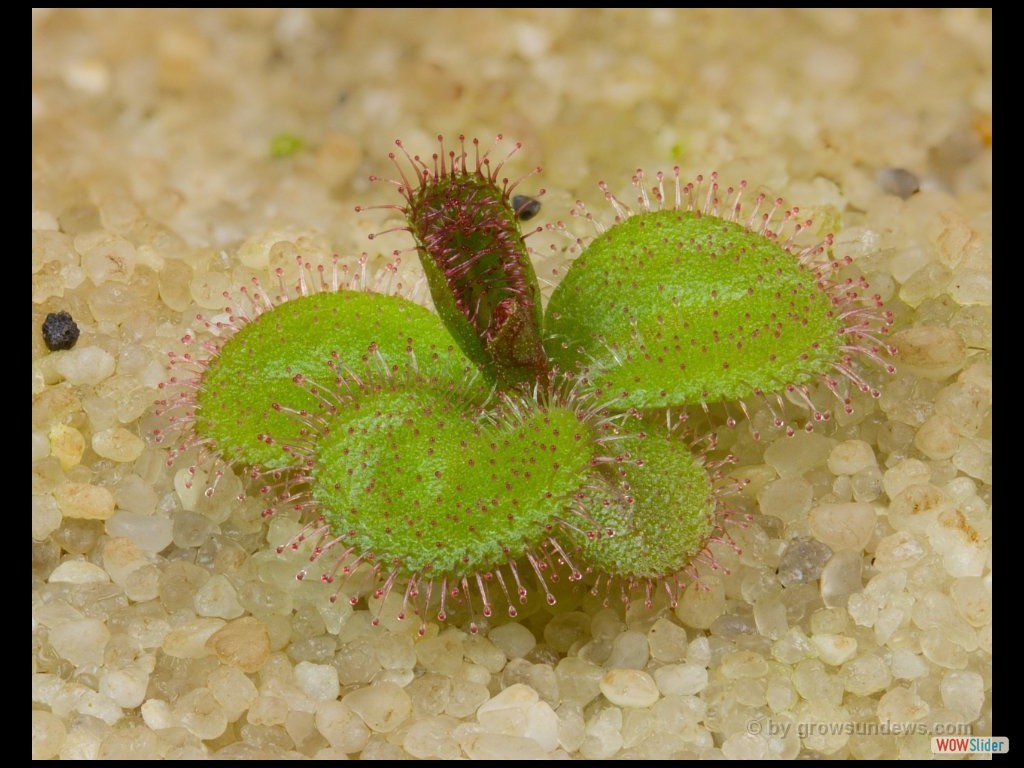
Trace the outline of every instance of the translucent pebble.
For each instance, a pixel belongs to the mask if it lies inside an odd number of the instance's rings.
[[[755,603],[753,609],[753,617],[757,631],[762,636],[774,640],[782,636],[788,630],[788,618],[785,606],[776,594],[768,594],[758,599]]]
[[[944,706],[959,713],[968,722],[974,721],[979,717],[985,699],[984,680],[978,672],[964,670],[947,671],[943,676],[940,688],[942,701]]]
[[[126,709],[133,709],[141,705],[144,700],[149,683],[150,675],[139,667],[135,666],[127,669],[110,671],[100,678],[99,692],[108,697],[119,706]]]
[[[970,476],[988,484],[992,484],[992,445],[991,440],[978,438],[965,438],[951,460],[955,467]]]
[[[560,660],[555,670],[563,700],[583,707],[599,695],[600,691],[600,680],[605,672],[598,666],[578,657],[567,657]]]
[[[78,429],[58,422],[51,428],[48,435],[49,445],[49,454],[57,458],[60,462],[62,468],[66,470],[79,464],[82,458],[85,448],[85,438]]]
[[[92,436],[92,448],[100,456],[118,462],[131,462],[136,460],[142,453],[145,447],[144,441],[135,434],[121,427],[113,427],[98,432]]]
[[[87,483],[68,482],[59,486],[53,491],[53,495],[64,517],[69,518],[95,519],[104,520],[108,519],[113,515],[115,507],[115,500],[113,494],[104,487]]]
[[[921,656],[908,649],[893,650],[889,663],[893,676],[898,679],[911,680],[923,677],[928,674],[928,664]]]
[[[675,614],[683,624],[698,629],[708,629],[725,610],[725,592],[723,583],[717,576],[702,576],[701,588],[691,588],[685,590],[675,610]]]
[[[942,513],[935,524],[928,531],[929,540],[934,550],[942,556],[943,566],[947,573],[955,577],[980,576],[984,571],[989,555],[988,547],[986,543],[988,537],[972,525],[958,508]]]
[[[603,675],[600,681],[600,690],[610,702],[616,705],[626,707],[649,707],[658,700],[660,694],[655,680],[647,673],[641,670],[631,669],[611,669]]]
[[[523,735],[537,743],[543,749],[548,752],[555,750],[559,743],[558,738],[559,718],[548,702],[540,701],[528,707],[526,727]]]
[[[949,268],[937,262],[929,262],[908,278],[901,287],[899,294],[901,300],[908,305],[915,308],[928,299],[932,299],[944,293],[952,274]]]
[[[883,485],[886,493],[891,500],[910,485],[928,483],[931,477],[931,469],[922,461],[915,459],[904,459],[886,471],[883,477]]]
[[[69,560],[58,565],[51,573],[48,580],[51,583],[90,584],[88,583],[108,583],[110,579],[108,574],[100,567],[87,561]]]
[[[49,641],[56,653],[76,666],[98,665],[103,662],[105,648],[111,637],[110,631],[101,620],[89,618],[68,621],[51,628],[49,632]]]
[[[876,467],[871,467],[855,474],[851,479],[851,488],[854,500],[860,502],[873,502],[881,495],[883,488],[881,471]]]
[[[378,641],[376,650],[379,663],[385,669],[411,669],[415,666],[416,658],[413,639],[410,635],[394,632],[389,632]],[[484,638],[470,638],[484,640]]]
[[[507,658],[503,651],[488,637],[477,635],[469,637],[465,645],[465,651],[466,657],[475,663],[480,665],[492,673],[500,672],[505,666]],[[382,665],[387,666],[384,661],[382,656]],[[413,651],[413,662],[415,662],[415,655]],[[379,648],[378,654],[382,653]]]
[[[991,390],[969,382],[959,381],[942,389],[935,397],[935,414],[949,418],[958,432],[964,436],[973,436],[978,432],[985,418],[991,412]]]
[[[660,667],[654,671],[654,678],[659,690],[664,696],[681,695],[695,695],[706,688],[708,684],[708,670],[701,665],[689,663],[682,664],[672,664]]]
[[[819,578],[826,564],[833,554],[832,550],[825,544],[815,539],[807,537],[798,537],[790,541],[783,553],[778,568],[778,580],[785,587],[814,581]]]
[[[892,678],[889,668],[883,659],[874,654],[866,654],[850,661],[844,665],[842,671],[845,678],[846,690],[859,696],[867,696],[885,689],[890,685]]]
[[[858,645],[856,639],[842,634],[820,633],[812,635],[811,639],[817,648],[819,657],[826,663],[835,666],[839,666],[852,658],[856,652]]]
[[[526,737],[484,732],[477,732],[468,735],[460,741],[462,747],[471,760],[540,760],[548,757],[548,752],[533,740]]]
[[[361,718],[349,707],[340,700],[320,701],[315,714],[316,729],[327,739],[331,746],[339,749],[348,754],[357,753],[363,749],[372,734]]]
[[[781,478],[797,477],[824,463],[836,443],[833,439],[814,433],[799,432],[791,438],[777,441],[767,448],[764,455],[766,463],[775,468]]]
[[[862,570],[862,562],[860,554],[852,550],[843,550],[835,553],[825,566],[821,574],[821,596],[827,607],[846,607],[850,595],[860,590],[862,586],[861,574]]]
[[[371,682],[382,667],[377,657],[375,643],[370,639],[364,637],[342,643],[339,647],[335,662],[339,671],[339,678],[342,685],[348,685]],[[452,666],[452,671],[446,674],[453,674],[456,667]]]
[[[831,755],[845,746],[851,737],[845,727],[850,722],[850,715],[847,710],[823,699],[818,699],[800,703],[795,713],[799,723],[806,729],[806,735],[802,736],[803,744],[808,750],[825,755]]]
[[[535,636],[528,628],[516,622],[511,622],[492,629],[488,636],[491,641],[509,659],[522,658],[536,646],[537,640]]]
[[[193,276],[189,286],[192,298],[201,307],[208,310],[222,310],[224,305],[223,295],[225,291],[230,292],[232,288],[231,281],[227,274],[216,272],[206,272]]]
[[[336,699],[340,692],[337,668],[327,664],[316,664],[301,660],[294,668],[293,673],[297,684],[302,691],[313,700]]]
[[[827,463],[829,469],[833,474],[840,475],[844,474],[851,475],[877,465],[877,460],[872,446],[863,440],[852,439],[841,442],[833,449],[829,455]]]
[[[443,713],[450,699],[451,689],[451,679],[432,673],[428,673],[414,679],[405,689],[412,699],[416,718],[437,715]]]
[[[796,692],[789,677],[787,672],[785,677],[773,677],[769,682],[766,688],[765,693],[766,702],[773,712],[782,712],[791,709],[797,700]]]
[[[838,504],[822,504],[811,510],[809,517],[810,529],[815,538],[834,551],[844,549],[859,551],[863,550],[873,533],[876,521],[876,514],[872,505],[859,503],[840,503]]]
[[[591,637],[597,640],[613,640],[625,629],[625,625],[617,612],[610,607],[606,607],[597,611],[594,615],[591,622]]]
[[[877,181],[880,188],[887,194],[894,195],[903,199],[908,198],[920,189],[920,179],[913,173],[905,169],[897,167],[891,167],[879,171],[877,175]]]
[[[177,658],[200,658],[209,654],[205,645],[212,635],[225,626],[223,620],[210,618],[197,618],[177,626],[166,634],[161,645],[162,649],[167,655]]]
[[[647,634],[647,642],[651,656],[659,662],[668,663],[680,661],[685,658],[688,642],[686,630],[671,620],[664,618],[659,618],[651,627]]]
[[[942,380],[952,375],[961,369],[966,359],[966,346],[962,338],[956,331],[938,326],[918,326],[893,334],[891,342],[899,350],[898,363],[902,369],[919,377],[934,380]]]
[[[190,732],[199,738],[205,740],[217,738],[227,729],[227,719],[219,703],[207,687],[202,687],[187,692],[175,702],[173,709],[179,723]]]
[[[463,659],[463,644],[465,637],[464,633],[449,628],[436,637],[424,639],[416,644],[416,651],[417,657],[426,670],[450,676],[460,669]]]
[[[557,652],[564,653],[576,643],[590,637],[591,619],[588,615],[578,612],[558,613],[545,625],[544,636],[545,643]]]
[[[948,288],[950,296],[961,306],[972,305],[991,306],[993,289],[992,275],[981,271],[968,269],[961,269],[956,272],[949,284]]]
[[[172,539],[175,544],[182,548],[199,547],[216,529],[215,524],[205,515],[190,511],[180,510],[173,516]]]
[[[165,549],[173,541],[172,532],[173,523],[170,518],[158,515],[146,514],[134,512],[117,511],[107,522],[105,527],[108,535],[130,539],[139,549],[145,552],[157,553]]]
[[[455,679],[451,686],[444,710],[447,714],[457,718],[465,718],[475,713],[479,706],[490,698],[490,693],[487,687],[483,684],[462,679]]]
[[[931,707],[911,688],[901,686],[889,690],[880,697],[876,712],[879,722],[892,722],[911,723],[928,715]]]
[[[116,537],[107,540],[103,548],[103,564],[105,569],[115,583],[125,586],[138,570],[150,563],[145,554],[130,538]]]
[[[266,627],[257,618],[245,616],[224,624],[210,634],[205,642],[205,647],[224,662],[237,667],[244,672],[255,672],[263,666],[270,654],[270,642]],[[210,619],[206,621],[217,621]]]
[[[256,687],[246,674],[237,668],[227,665],[221,665],[207,676],[207,686],[222,708],[229,722],[233,722],[239,719],[243,713],[253,705],[257,698],[258,694]]]
[[[243,609],[239,601],[235,588],[225,576],[218,574],[211,577],[196,593],[194,600],[195,611],[199,616],[215,617],[230,619],[236,618],[242,615]]]
[[[888,571],[912,567],[925,555],[925,550],[922,544],[908,531],[899,531],[880,540],[876,548],[873,564],[875,568],[881,571]]]
[[[60,752],[64,744],[67,734],[63,721],[51,713],[44,710],[32,710],[31,736],[32,740],[31,754],[33,760],[46,760],[56,757]]]
[[[960,444],[960,435],[954,423],[949,417],[937,414],[930,417],[919,428],[914,439],[914,445],[927,457],[934,460],[948,459],[954,455]]]
[[[54,364],[56,371],[68,382],[73,385],[90,385],[95,386],[112,375],[115,369],[115,359],[111,354],[98,346],[80,346],[59,354]]]
[[[941,628],[925,630],[921,636],[920,641],[922,653],[929,661],[941,667],[952,669],[961,669],[967,665],[967,652],[958,644]]]
[[[798,663],[793,674],[793,682],[800,695],[808,701],[841,701],[843,694],[843,684],[839,678],[828,673],[820,659],[808,659]]]
[[[282,696],[273,695],[268,693],[260,694],[248,711],[246,719],[248,724],[256,726],[268,726],[281,725],[285,722],[290,711],[288,700]],[[257,733],[263,732],[261,728]]]
[[[611,653],[603,666],[607,669],[617,668],[642,669],[646,666],[649,656],[649,649],[646,636],[642,633],[630,629],[616,636],[612,641]]]
[[[341,699],[347,706],[359,715],[371,730],[381,733],[390,733],[408,718],[412,710],[411,699],[405,690],[391,683],[383,683],[356,690],[346,695]]]
[[[975,627],[981,627],[992,622],[992,598],[991,583],[989,579],[968,576],[956,579],[950,589],[950,594],[961,616]]]
[[[623,719],[621,710],[616,707],[608,707],[601,710],[589,719],[586,724],[584,740],[580,748],[580,753],[584,758],[592,760],[609,758],[621,749],[622,743],[621,731]]]
[[[747,733],[732,734],[724,740],[721,747],[722,753],[728,760],[763,760],[772,757],[768,736],[764,735]]]
[[[525,735],[527,713],[530,707],[539,701],[539,696],[535,690],[523,684],[513,684],[480,705],[476,712],[477,720],[484,730],[497,733]]]
[[[725,654],[722,658],[720,670],[725,677],[731,679],[760,678],[766,675],[768,671],[768,665],[764,657],[754,651],[740,650]]]
[[[454,760],[464,757],[460,746],[452,731],[459,721],[447,716],[436,716],[417,721],[406,731],[402,747],[412,756],[421,759]]]

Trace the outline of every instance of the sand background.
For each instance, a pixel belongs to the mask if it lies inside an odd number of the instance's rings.
[[[603,758],[926,757],[940,729],[991,734],[991,11],[973,9],[929,11],[509,10],[49,10],[32,14],[33,754],[37,757]],[[544,166],[523,191],[545,190],[539,223],[562,221],[577,198],[610,221],[597,181],[629,200],[633,170],[681,167],[686,178],[713,170],[784,196],[836,237],[836,254],[851,257],[892,309],[903,359],[897,377],[877,376],[882,398],[856,397],[856,412],[791,439],[770,431],[756,443],[743,423],[723,439],[739,458],[735,473],[751,481],[736,506],[752,523],[735,534],[744,554],[720,553],[730,575],[707,575],[708,590],[677,607],[623,610],[584,598],[471,637],[460,626],[370,628],[367,610],[327,609],[317,585],[294,583],[295,562],[276,558],[271,547],[294,532],[287,521],[263,521],[256,503],[232,501],[242,481],[230,476],[212,501],[185,487],[182,466],[166,467],[166,448],[151,439],[167,358],[200,314],[221,311],[222,294],[301,256],[314,264],[366,255],[370,269],[402,259],[393,281],[416,286],[419,271],[405,233],[366,238],[397,223],[387,209],[354,210],[399,201],[391,186],[367,181],[393,172],[385,157],[398,137],[418,153],[432,153],[438,133],[523,142],[509,175]],[[640,670],[659,689],[653,705],[602,693],[600,683],[612,669]],[[82,334],[71,352],[48,353],[39,330],[46,313],[70,310]],[[566,239],[547,231],[532,238],[541,279],[554,281]]]

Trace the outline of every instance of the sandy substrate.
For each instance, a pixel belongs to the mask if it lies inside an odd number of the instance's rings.
[[[44,10],[33,12],[32,477],[32,750],[36,758],[796,758],[928,758],[932,735],[991,735],[991,12],[982,11],[289,11]],[[788,439],[754,406],[759,442],[746,422],[721,430],[723,445],[739,458],[731,473],[750,482],[732,506],[750,522],[731,531],[742,552],[715,550],[728,574],[707,572],[674,610],[665,599],[628,609],[579,594],[470,635],[464,625],[386,621],[375,629],[366,605],[329,604],[324,585],[294,580],[301,559],[273,552],[296,531],[288,518],[263,519],[259,499],[236,500],[245,483],[231,473],[210,499],[186,483],[187,459],[167,467],[167,446],[152,439],[168,356],[186,333],[208,333],[194,317],[223,312],[224,294],[282,267],[293,284],[295,258],[327,265],[335,253],[355,271],[362,252],[372,274],[400,252],[398,269],[383,278],[426,299],[407,233],[367,237],[400,224],[384,206],[401,202],[391,186],[367,178],[394,172],[386,157],[398,136],[416,153],[434,152],[436,134],[498,135],[524,144],[508,166],[513,177],[543,166],[522,190],[546,190],[538,223],[566,222],[577,198],[610,223],[598,180],[629,201],[633,170],[681,167],[686,178],[708,170],[784,196],[835,237],[835,255],[851,257],[894,314],[899,372],[868,371],[882,396],[854,396],[855,411]],[[530,238],[541,280],[555,281],[570,239],[549,230]],[[74,350],[48,352],[40,329],[46,314],[70,311],[82,332]]]

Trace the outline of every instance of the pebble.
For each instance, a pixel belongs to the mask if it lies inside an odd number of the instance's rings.
[[[140,437],[121,427],[113,427],[101,431],[93,435],[91,443],[94,451],[100,456],[116,462],[133,462],[141,455],[145,447],[145,443]]]
[[[69,482],[59,486],[54,490],[53,495],[57,502],[64,517],[75,518],[107,520],[112,516],[115,508],[115,499],[112,493],[104,487],[88,483]]]
[[[898,679],[911,680],[921,678],[928,674],[928,663],[919,655],[910,649],[898,649],[892,652],[889,664],[893,676]]]
[[[99,665],[103,662],[105,648],[111,637],[110,631],[101,620],[90,618],[68,621],[51,628],[49,632],[49,641],[56,653],[78,667],[89,665]]]
[[[660,695],[657,684],[651,675],[641,670],[631,669],[611,669],[603,675],[600,681],[600,690],[610,702],[618,706],[629,707],[647,707],[653,705],[658,699]]]
[[[47,760],[58,756],[64,745],[67,734],[63,721],[50,712],[34,709],[32,713],[31,734],[31,755],[33,760]]]
[[[620,668],[625,669],[642,669],[646,666],[650,653],[646,635],[638,631],[628,630],[614,637],[612,644],[611,654],[603,665],[606,669]]]
[[[417,721],[406,732],[402,747],[412,756],[421,759],[456,760],[464,757],[458,741],[452,732],[459,721],[447,716],[436,716]]]
[[[502,734],[482,732],[473,732],[460,739],[461,746],[471,760],[538,760],[548,758],[549,754],[535,741],[526,737]]]
[[[575,644],[590,637],[590,633],[592,621],[590,617],[582,612],[575,611],[555,615],[545,626],[543,635],[546,644],[558,653],[565,653]]]
[[[107,522],[105,528],[107,533],[112,536],[130,539],[141,551],[153,553],[159,553],[171,544],[173,539],[173,523],[170,518],[157,515],[123,511],[119,509]]]
[[[237,668],[229,665],[221,665],[209,674],[206,681],[207,686],[224,711],[229,722],[235,722],[247,710],[254,704],[258,696],[256,687],[247,675]]]
[[[526,729],[527,713],[531,706],[539,701],[539,696],[535,690],[525,685],[516,683],[506,688],[487,701],[481,704],[476,713],[477,720],[484,729],[490,732],[523,735]]]
[[[713,575],[702,577],[701,585],[687,588],[683,594],[675,610],[675,614],[683,624],[698,629],[709,629],[715,621],[725,610],[725,590],[721,579]]]
[[[725,654],[722,658],[720,671],[728,679],[740,679],[751,678],[758,679],[766,676],[769,670],[768,664],[764,657],[754,651],[740,650]]]
[[[966,346],[962,338],[956,331],[938,326],[918,326],[895,333],[890,342],[899,349],[898,364],[902,370],[922,378],[939,381],[953,375],[962,368],[966,360]]]
[[[825,566],[821,574],[821,594],[826,606],[845,608],[850,595],[862,589],[862,562],[860,553],[850,550],[842,550],[835,553]]]
[[[917,192],[920,188],[920,179],[913,173],[903,168],[897,167],[889,167],[878,172],[877,181],[883,192],[905,199]]]
[[[813,487],[808,481],[801,477],[793,477],[779,479],[766,485],[756,497],[762,514],[776,517],[786,523],[796,522],[804,519],[811,507],[814,493]]]
[[[294,668],[293,672],[296,682],[301,690],[313,700],[332,700],[337,698],[340,692],[340,687],[337,669],[329,664],[316,664],[302,660]]]
[[[583,707],[600,694],[600,681],[603,675],[603,670],[598,666],[578,657],[565,657],[558,662],[555,671],[563,701],[574,703]]]
[[[238,599],[237,593],[231,582],[224,576],[220,574],[215,574],[195,593],[194,604],[196,612],[199,616],[216,617],[227,619],[233,619],[241,616],[244,611]]]
[[[978,672],[966,670],[951,670],[944,673],[940,686],[941,697],[944,706],[961,714],[966,722],[973,722],[980,716],[985,697],[984,680]]]
[[[813,635],[811,639],[818,648],[820,658],[828,664],[838,666],[850,660],[856,652],[858,645],[856,639],[844,635],[823,633]]]
[[[478,707],[490,698],[488,687],[480,683],[462,679],[455,679],[451,686],[444,710],[447,714],[457,718],[465,718],[477,711]]]
[[[821,465],[836,444],[835,440],[816,433],[797,432],[793,437],[778,440],[766,449],[764,456],[765,462],[775,468],[781,478],[801,476],[809,470]]]
[[[647,642],[651,656],[656,660],[663,663],[669,663],[681,661],[685,658],[688,642],[686,630],[671,620],[664,618],[659,618],[651,627],[647,634]]]
[[[914,445],[927,457],[934,460],[950,459],[956,452],[960,444],[960,435],[953,420],[946,416],[937,414],[928,418],[917,431],[914,440]]]
[[[991,581],[986,578],[967,576],[955,580],[950,589],[950,594],[961,616],[974,627],[982,627],[992,622],[992,600]]]
[[[873,566],[880,571],[889,571],[911,567],[927,554],[923,546],[914,535],[907,531],[899,531],[880,540],[875,549]]]
[[[42,335],[47,348],[51,351],[66,350],[72,349],[79,339],[80,331],[72,316],[67,311],[59,311],[55,313],[47,313],[42,326]]]
[[[883,486],[890,499],[894,499],[902,491],[911,485],[930,482],[931,470],[927,464],[917,459],[906,459],[899,462],[885,472],[883,476]]]
[[[606,759],[612,756],[621,749],[623,742],[621,732],[623,721],[622,711],[616,707],[608,707],[601,710],[587,721],[583,743],[580,748],[580,752],[584,758],[592,760]]]
[[[116,537],[107,540],[103,547],[103,564],[106,571],[114,582],[123,587],[137,571],[149,563],[144,552],[130,538]]]
[[[992,443],[990,439],[970,438],[965,438],[952,458],[953,466],[970,476],[986,484],[992,485]]]
[[[436,637],[424,639],[416,644],[416,651],[417,657],[426,670],[449,676],[454,675],[461,667],[463,659],[463,646],[465,634],[455,629],[447,629]]]
[[[781,557],[777,571],[779,581],[783,586],[787,587],[797,584],[812,582],[819,578],[826,564],[833,554],[832,550],[825,544],[815,539],[807,537],[797,537],[788,544]]]
[[[181,726],[200,739],[205,740],[217,738],[227,730],[228,721],[218,702],[208,688],[202,687],[187,692],[175,702],[173,710]]]
[[[353,691],[343,697],[342,701],[362,718],[364,722],[371,730],[381,733],[391,733],[408,718],[412,710],[411,699],[406,691],[393,683],[382,683]]]
[[[112,355],[100,347],[90,345],[63,352],[54,363],[55,370],[69,383],[76,386],[83,385],[95,386],[109,377],[114,373],[116,361]]]
[[[876,711],[879,721],[911,723],[924,717],[930,712],[930,706],[911,688],[900,686],[887,691],[880,697]]]
[[[87,584],[92,583],[108,583],[110,578],[106,571],[92,563],[80,560],[70,560],[59,564],[50,575],[48,582],[53,583]]]
[[[223,625],[210,634],[205,642],[205,647],[223,661],[237,667],[244,672],[251,673],[260,669],[270,655],[270,640],[265,626],[256,617],[244,616]]]
[[[85,448],[85,438],[79,430],[67,425],[58,423],[51,428],[48,435],[49,443],[49,454],[55,457],[60,461],[61,467],[65,470],[78,465],[82,458]]]
[[[844,549],[859,551],[864,549],[874,530],[877,516],[873,507],[865,503],[831,503],[818,506],[811,510],[809,517],[810,529],[815,538],[833,551]]]
[[[696,695],[706,688],[708,684],[708,670],[701,665],[689,663],[682,664],[670,664],[657,668],[654,672],[654,678],[659,690],[664,696],[683,695]]]
[[[535,636],[528,628],[517,622],[511,622],[492,629],[488,636],[492,643],[509,659],[521,658],[525,656],[536,646],[537,640]]]
[[[141,705],[144,700],[150,678],[150,674],[137,665],[125,669],[111,671],[101,677],[99,687],[100,693],[108,697],[119,706],[125,709],[133,709]]]
[[[371,732],[358,714],[342,701],[329,700],[318,703],[315,715],[315,724],[317,729],[332,746],[346,753],[351,754],[361,751],[369,739]]]
[[[832,473],[838,475],[853,475],[861,471],[877,466],[877,460],[874,450],[871,445],[860,439],[850,439],[842,442],[835,446],[829,455],[827,462],[827,466]]]

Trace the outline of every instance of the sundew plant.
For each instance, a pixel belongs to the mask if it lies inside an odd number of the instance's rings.
[[[559,588],[588,589],[610,601],[651,600],[662,589],[674,605],[682,590],[699,578],[697,563],[717,565],[708,544],[728,537],[729,456],[716,455],[714,435],[698,434],[686,416],[721,408],[731,426],[763,404],[777,427],[790,430],[783,397],[804,405],[809,430],[836,406],[849,410],[851,386],[877,396],[862,362],[892,370],[884,337],[892,320],[865,284],[831,256],[831,236],[814,240],[812,222],[774,198],[719,184],[716,174],[685,184],[678,170],[632,177],[638,200],[631,207],[600,183],[614,216],[606,225],[580,203],[570,212],[592,221],[596,234],[572,243],[573,260],[545,306],[521,225],[537,212],[537,203],[501,173],[517,146],[495,161],[501,137],[488,150],[461,137],[425,159],[396,142],[396,211],[414,242],[436,312],[333,270],[300,265],[301,284],[272,296],[259,282],[240,291],[226,321],[201,320],[219,332],[219,344],[186,337],[191,351],[176,357],[165,412],[188,437],[171,453],[171,461],[197,445],[216,469],[203,472],[211,494],[221,474],[241,467],[267,502],[266,514],[293,510],[306,525],[286,547],[308,547],[311,565],[300,572],[336,585],[333,597],[374,602],[377,622],[385,610],[424,621],[462,615],[472,628],[498,610],[513,618],[534,594],[554,605]]]

